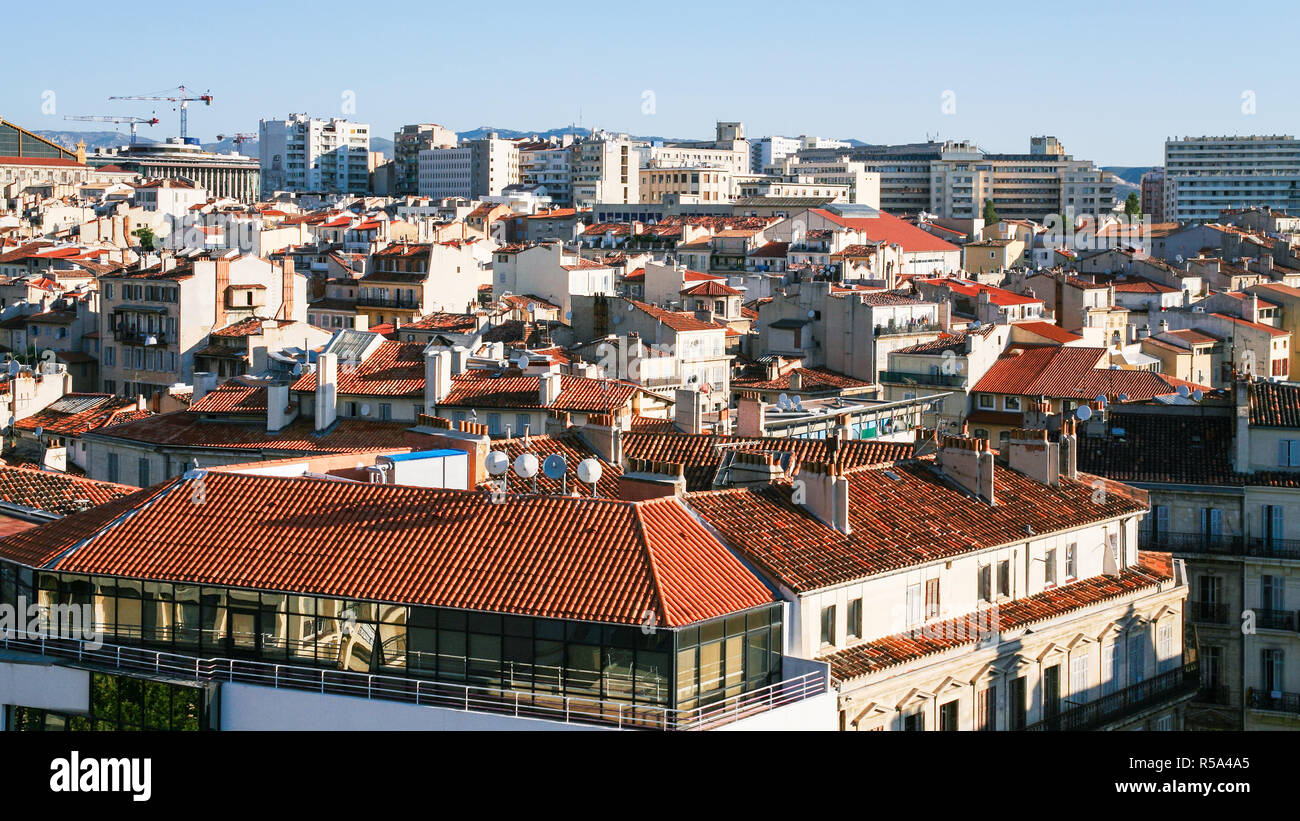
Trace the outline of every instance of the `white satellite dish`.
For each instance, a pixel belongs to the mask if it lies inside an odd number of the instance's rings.
[[[370,416],[371,408],[369,404],[361,404],[360,411],[362,416]]]
[[[536,306],[534,302],[528,302],[526,310],[531,314],[536,311]]]
[[[572,311],[570,310],[565,312],[565,319],[571,321],[573,317]]]
[[[627,311],[630,312],[634,310],[635,309],[635,305],[631,303],[630,302],[627,306]]]
[[[507,453],[500,451],[493,451],[488,454],[485,461],[487,470],[490,475],[497,476],[501,476],[505,474],[510,464],[510,460]]]
[[[600,462],[592,457],[581,461],[577,466],[577,471],[579,479],[587,484],[594,485],[599,481],[603,473],[603,469]]]
[[[515,365],[521,370],[526,369],[529,363],[529,358],[526,352],[521,352],[515,361]]]
[[[34,433],[37,438],[41,437],[43,434],[43,426],[38,426],[34,429]]]
[[[1126,393],[1120,393],[1118,396],[1118,400],[1121,402],[1125,402],[1128,401],[1129,397]]]
[[[563,477],[567,470],[567,461],[563,455],[558,453],[547,456],[542,463],[542,471],[545,476],[552,479],[559,479]]]
[[[1104,406],[1106,403],[1106,397],[1103,395],[1098,395],[1095,401],[1100,405]]]
[[[1197,389],[1193,391],[1192,396],[1196,401],[1200,401],[1204,397],[1204,393],[1201,389]]]
[[[792,399],[795,409],[799,411],[803,411],[804,410],[801,399],[797,394]]]
[[[1092,415],[1092,411],[1090,407],[1086,405],[1082,405],[1076,411],[1076,417],[1081,421],[1086,421],[1090,419]]]
[[[1178,395],[1183,398],[1189,397],[1190,393],[1189,388],[1185,385],[1179,385],[1176,390]]]
[[[515,472],[520,478],[528,479],[535,476],[539,467],[539,461],[536,455],[529,453],[521,453],[515,460],[513,466]]]
[[[808,318],[813,319],[811,318],[815,318],[816,312],[815,310],[811,309],[807,312],[807,314]]]
[[[783,410],[788,408],[790,404],[790,400],[788,395],[784,393],[780,393],[777,399],[777,404],[779,408]]]

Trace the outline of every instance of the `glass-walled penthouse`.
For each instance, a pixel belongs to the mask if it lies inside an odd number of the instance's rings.
[[[100,633],[104,643],[142,646],[190,655],[261,660],[276,663],[425,678],[443,682],[559,696],[572,696],[679,709],[695,708],[781,681],[782,605],[775,603],[681,628],[600,623],[223,587],[36,570],[10,562],[0,562],[0,603],[17,606],[20,598],[50,616],[69,606],[93,615],[93,625],[78,625]]]

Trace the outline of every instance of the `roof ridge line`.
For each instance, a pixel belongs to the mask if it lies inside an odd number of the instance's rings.
[[[647,532],[641,509],[640,502],[630,502],[634,513],[634,517],[640,541],[643,547],[648,567],[648,575],[656,606],[659,612],[656,616],[661,616],[665,627],[670,623],[669,609],[659,582],[659,570]]]
[[[76,542],[43,564],[41,569],[56,569],[61,562],[105,533],[123,523],[134,515],[151,506],[159,500],[179,488],[186,480],[184,474],[173,479],[170,484],[165,485],[156,492],[146,497],[97,529],[94,533]]]

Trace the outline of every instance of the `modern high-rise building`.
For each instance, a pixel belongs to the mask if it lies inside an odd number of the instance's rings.
[[[636,203],[640,200],[639,185],[639,147],[644,144],[633,141],[625,134],[616,135],[600,132],[575,145],[572,158],[573,201],[576,207],[588,207],[599,202],[620,203]]]
[[[370,162],[370,126],[338,118],[325,119],[313,118],[305,114],[293,114],[286,120],[260,120],[259,131],[262,193],[269,194],[277,190],[358,194],[368,193]]]
[[[1167,140],[1165,146],[1165,217],[1181,222],[1216,220],[1222,210],[1258,206],[1264,206],[1291,213],[1300,208],[1300,141],[1291,135],[1198,137]]]
[[[454,146],[459,142],[455,132],[437,124],[409,124],[394,133],[394,172],[393,185],[395,195],[408,195],[418,193],[419,151],[427,149]]]

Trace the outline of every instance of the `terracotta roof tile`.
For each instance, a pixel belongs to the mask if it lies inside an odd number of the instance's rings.
[[[349,395],[398,396],[423,396],[425,385],[425,361],[423,344],[385,341],[364,361],[352,369],[341,364],[338,370],[337,393]],[[291,391],[306,392],[316,391],[317,374],[313,372],[301,376],[291,387]]]

